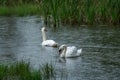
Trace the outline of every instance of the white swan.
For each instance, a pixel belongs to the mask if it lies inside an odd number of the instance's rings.
[[[78,49],[74,46],[68,47],[65,45],[61,45],[59,48],[59,56],[62,57],[75,57],[80,56],[80,55],[82,51],[82,49],[81,49],[76,50]]]
[[[42,46],[55,47],[57,47],[57,43],[53,40],[46,40],[46,33],[45,32],[47,31],[45,27],[44,27],[40,30],[42,31],[42,35],[43,39]]]

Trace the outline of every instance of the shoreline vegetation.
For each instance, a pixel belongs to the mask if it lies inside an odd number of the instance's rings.
[[[20,62],[16,62],[18,63],[8,65],[2,64],[0,64],[0,80],[52,80],[52,78],[55,78],[55,72],[54,67],[50,64],[47,63],[40,66],[41,67],[37,70],[36,70],[32,68],[31,67],[29,63],[26,63],[22,61]]]
[[[54,26],[58,26],[60,23],[71,24],[89,25],[108,25],[119,25],[120,23],[120,0],[86,0],[0,0],[0,16],[18,16],[35,15],[39,15],[44,17],[44,20],[47,25],[50,21],[52,18],[52,22]]]

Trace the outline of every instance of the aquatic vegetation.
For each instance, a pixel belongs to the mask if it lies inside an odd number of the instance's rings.
[[[42,0],[44,8],[46,6],[46,9],[42,9],[43,12],[47,10],[49,11],[49,15],[51,15],[52,16],[53,24],[57,24],[55,26],[60,22],[65,23],[74,24],[78,23],[77,24],[105,24],[107,23],[108,24],[119,24],[120,20],[120,1],[118,0],[113,0],[115,1],[109,0],[103,0],[99,1],[95,0],[64,0],[66,1],[62,0],[54,0],[56,1],[50,0]],[[46,3],[49,4],[47,6]],[[45,3],[43,2],[47,2]]]
[[[40,70],[35,70],[31,68],[29,63],[26,63],[22,61],[23,62],[19,62],[15,64],[14,64],[7,66],[9,65],[0,65],[0,80],[6,80],[7,79],[14,80],[18,79],[16,80],[44,80],[45,78],[49,79],[53,76],[55,72],[54,73],[54,69],[52,65],[47,63],[48,64],[42,65],[41,66],[39,69]]]
[[[47,78],[45,79],[50,79],[50,77],[55,75],[55,71],[52,65],[51,65],[47,63],[48,64],[44,64],[41,66],[45,66],[41,68],[42,75],[43,73],[44,75],[43,74],[44,79]]]
[[[35,15],[40,14],[39,10],[39,6],[35,5],[27,4],[23,4],[25,5],[16,6],[18,5],[14,6],[9,6],[11,7],[5,6],[0,6],[0,15],[2,16],[6,15],[9,16],[14,15],[18,16],[31,15]]]
[[[13,0],[14,1],[8,0],[0,0],[0,4],[3,6],[0,6],[0,15],[21,15],[19,16],[27,15],[31,15],[38,14],[43,16],[45,21],[45,24],[51,23],[52,21],[53,26],[57,26],[61,23],[74,24],[119,24],[120,22],[120,0],[99,0],[101,1],[95,0],[17,0],[19,1]],[[32,5],[27,5],[30,4]]]

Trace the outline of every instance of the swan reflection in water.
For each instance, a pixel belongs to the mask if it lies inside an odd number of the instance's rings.
[[[79,65],[83,62],[82,61],[81,57],[68,58],[63,58],[59,57],[59,63],[60,63],[62,67],[66,67],[68,70],[72,70],[77,69],[75,68],[82,65]],[[76,64],[77,63],[79,64]]]

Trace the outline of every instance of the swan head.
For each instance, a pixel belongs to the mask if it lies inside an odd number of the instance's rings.
[[[47,31],[46,27],[42,27],[41,31],[44,32],[42,31]]]
[[[59,54],[60,56],[63,52],[63,51],[68,47],[64,44],[60,46],[59,49]]]

